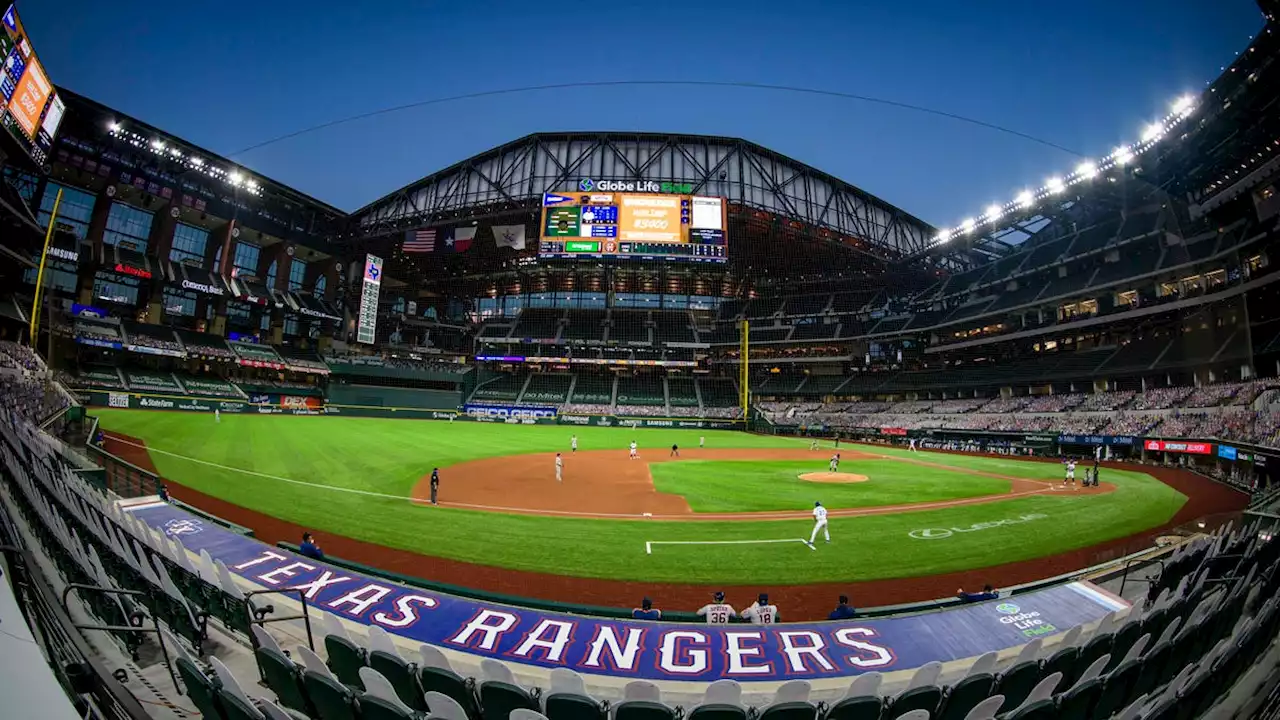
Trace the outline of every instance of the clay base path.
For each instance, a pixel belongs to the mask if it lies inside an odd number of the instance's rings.
[[[694,513],[682,496],[657,492],[649,468],[651,464],[697,460],[748,461],[790,460],[812,464],[815,470],[825,470],[830,456],[826,452],[801,449],[689,449],[675,457],[664,451],[642,452],[639,459],[631,459],[626,450],[583,451],[560,454],[564,462],[561,482],[555,479],[555,453],[540,453],[480,459],[442,468],[438,499],[440,506],[511,513],[609,519],[647,519],[695,521],[808,519],[810,509],[732,513]],[[854,451],[841,452],[842,463],[860,460],[884,460],[907,463],[962,475],[974,475],[1008,480],[1011,485],[1009,492],[961,499],[860,508],[828,510],[831,517],[848,517],[936,509],[1001,501],[1016,497],[1056,491],[1053,483],[965,469],[923,460]],[[422,478],[411,495],[417,501],[430,501],[429,477]],[[1080,495],[1112,492],[1115,486],[1104,482],[1098,487],[1074,491]],[[857,482],[854,479],[823,479],[814,482]],[[867,480],[866,476],[835,473]],[[811,474],[819,476],[832,475],[824,471]]]
[[[1247,505],[1248,495],[1200,476],[1171,468],[1107,462],[1102,467],[1146,472],[1187,496],[1188,501],[1169,523],[1131,536],[1048,557],[936,575],[850,583],[822,583],[768,587],[773,602],[781,607],[788,621],[824,619],[840,593],[848,594],[856,606],[875,606],[922,601],[951,596],[959,587],[976,588],[988,583],[1001,588],[1067,573],[1150,547],[1155,538],[1199,518],[1223,520],[1234,516]],[[712,590],[722,590],[732,599],[752,598],[761,588],[754,586],[714,586],[679,583],[656,583],[593,579],[520,571],[423,555],[320,532],[324,549],[331,555],[394,572],[438,582],[496,592],[591,605],[631,607],[642,597],[650,596],[659,607],[694,610],[706,603]],[[297,543],[307,528],[209,496],[167,478],[172,496],[229,521],[254,529],[257,538],[270,544],[282,541]],[[129,463],[158,474],[142,440],[107,433],[106,449]]]

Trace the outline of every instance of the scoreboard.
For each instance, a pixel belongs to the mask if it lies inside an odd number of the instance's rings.
[[[582,192],[544,193],[539,257],[549,259],[613,259],[668,260],[713,263],[724,263],[727,257],[727,212],[725,198],[672,194],[646,193]]]
[[[0,17],[3,28],[0,32],[0,123],[37,164],[45,164],[65,111],[65,106],[36,56],[14,5],[10,4]]]

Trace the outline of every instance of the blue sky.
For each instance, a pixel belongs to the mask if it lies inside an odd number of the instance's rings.
[[[467,92],[572,81],[673,80],[743,81],[820,88],[911,103],[999,124],[1096,157],[1135,137],[1181,93],[1201,91],[1264,24],[1254,0],[1159,0],[831,2],[613,2],[578,4],[418,1],[338,3],[320,0],[126,2],[27,0],[18,7],[52,80],[216,152],[228,154],[285,133],[370,110]],[[312,133],[236,157],[245,166],[348,211],[467,156],[531,132],[563,130],[638,130],[743,137],[827,171],[943,228],[1079,163],[1072,155],[987,129],[899,109],[822,97],[722,88],[630,87],[550,91],[462,101],[382,116]]]

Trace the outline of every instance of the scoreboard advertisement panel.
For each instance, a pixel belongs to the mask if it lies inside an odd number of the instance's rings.
[[[632,259],[724,263],[727,257],[727,211],[725,198],[682,194],[573,191],[544,194],[539,257],[550,259]]]
[[[0,19],[3,29],[0,33],[0,55],[3,59],[0,69],[0,122],[19,145],[39,164],[45,163],[65,110],[65,106],[36,56],[14,5],[9,4]]]

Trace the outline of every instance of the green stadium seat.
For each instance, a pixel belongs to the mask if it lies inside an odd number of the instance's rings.
[[[1088,720],[1093,717],[1093,709],[1102,691],[1103,681],[1098,678],[1084,681],[1057,697],[1059,705],[1059,712],[1061,720]]]
[[[676,720],[676,714],[672,708],[659,702],[636,700],[619,702],[614,708],[614,720]]]
[[[1045,663],[1042,669],[1042,674],[1047,676],[1057,672],[1062,673],[1061,687],[1068,687],[1074,682],[1077,667],[1085,667],[1079,663],[1080,649],[1075,647],[1066,647],[1055,652]]]
[[[847,697],[828,708],[827,713],[823,720],[880,720],[884,709],[884,702],[880,696],[863,696]]]
[[[364,650],[345,637],[330,634],[325,637],[324,642],[328,658],[327,662],[330,669],[340,682],[348,686],[362,690],[364,688],[359,676],[359,669],[366,666],[366,655]]]
[[[469,717],[479,718],[478,707],[472,690],[464,679],[451,670],[434,667],[420,667],[419,672],[419,683],[424,693],[434,692],[448,697],[462,707]],[[427,704],[430,709],[429,698]],[[438,712],[433,710],[433,715]]]
[[[366,694],[358,700],[361,720],[415,720],[424,716],[417,713],[405,712],[401,706],[378,697]]]
[[[1095,716],[1107,718],[1127,707],[1133,698],[1137,696],[1135,692],[1137,680],[1141,670],[1140,663],[1132,660],[1123,663],[1104,678],[1102,691],[1095,706],[1094,711]]]
[[[1005,696],[1004,709],[1011,710],[1021,705],[1040,678],[1040,667],[1038,662],[1032,661],[1017,663],[1000,677],[996,692]]]
[[[544,714],[551,720],[605,720],[606,714],[602,705],[591,698],[584,695],[573,693],[554,693],[544,698]]]
[[[481,717],[485,720],[507,720],[512,710],[521,708],[535,711],[539,710],[539,705],[532,695],[521,687],[506,682],[496,681],[486,681],[480,685],[480,697]]]
[[[747,720],[747,714],[743,707],[725,704],[698,705],[686,716],[688,720]]]
[[[218,699],[225,713],[226,720],[265,720],[265,716],[255,707],[245,702],[245,700],[234,694],[220,689],[218,693]]]
[[[355,698],[350,688],[339,682],[317,672],[308,670],[304,672],[304,687],[314,709],[314,716],[320,720],[357,720],[358,716],[355,704]]]
[[[1058,709],[1052,699],[1045,699],[1023,706],[1016,711],[1005,716],[1005,720],[1054,720],[1059,717]]]
[[[964,720],[971,710],[990,695],[995,685],[995,677],[990,673],[977,673],[966,677],[952,687],[945,700],[944,706],[939,716],[943,720]]]
[[[282,705],[286,708],[305,713],[312,711],[303,687],[301,672],[289,659],[277,651],[266,647],[259,647],[255,652],[259,670],[267,685],[276,695]]]
[[[889,718],[895,718],[914,710],[924,710],[931,715],[937,711],[942,699],[942,693],[941,688],[931,685],[927,685],[906,690],[892,700],[888,714]]]
[[[179,674],[186,688],[187,694],[193,704],[206,720],[220,720],[224,718],[214,685],[205,673],[193,663],[185,658],[179,657],[175,663]]]
[[[381,650],[376,650],[369,654],[369,667],[383,675],[394,688],[398,697],[403,702],[415,711],[426,711],[426,706],[416,677],[415,668],[398,656]]]
[[[816,720],[817,710],[813,704],[806,702],[788,702],[771,705],[758,715],[759,720]]]

